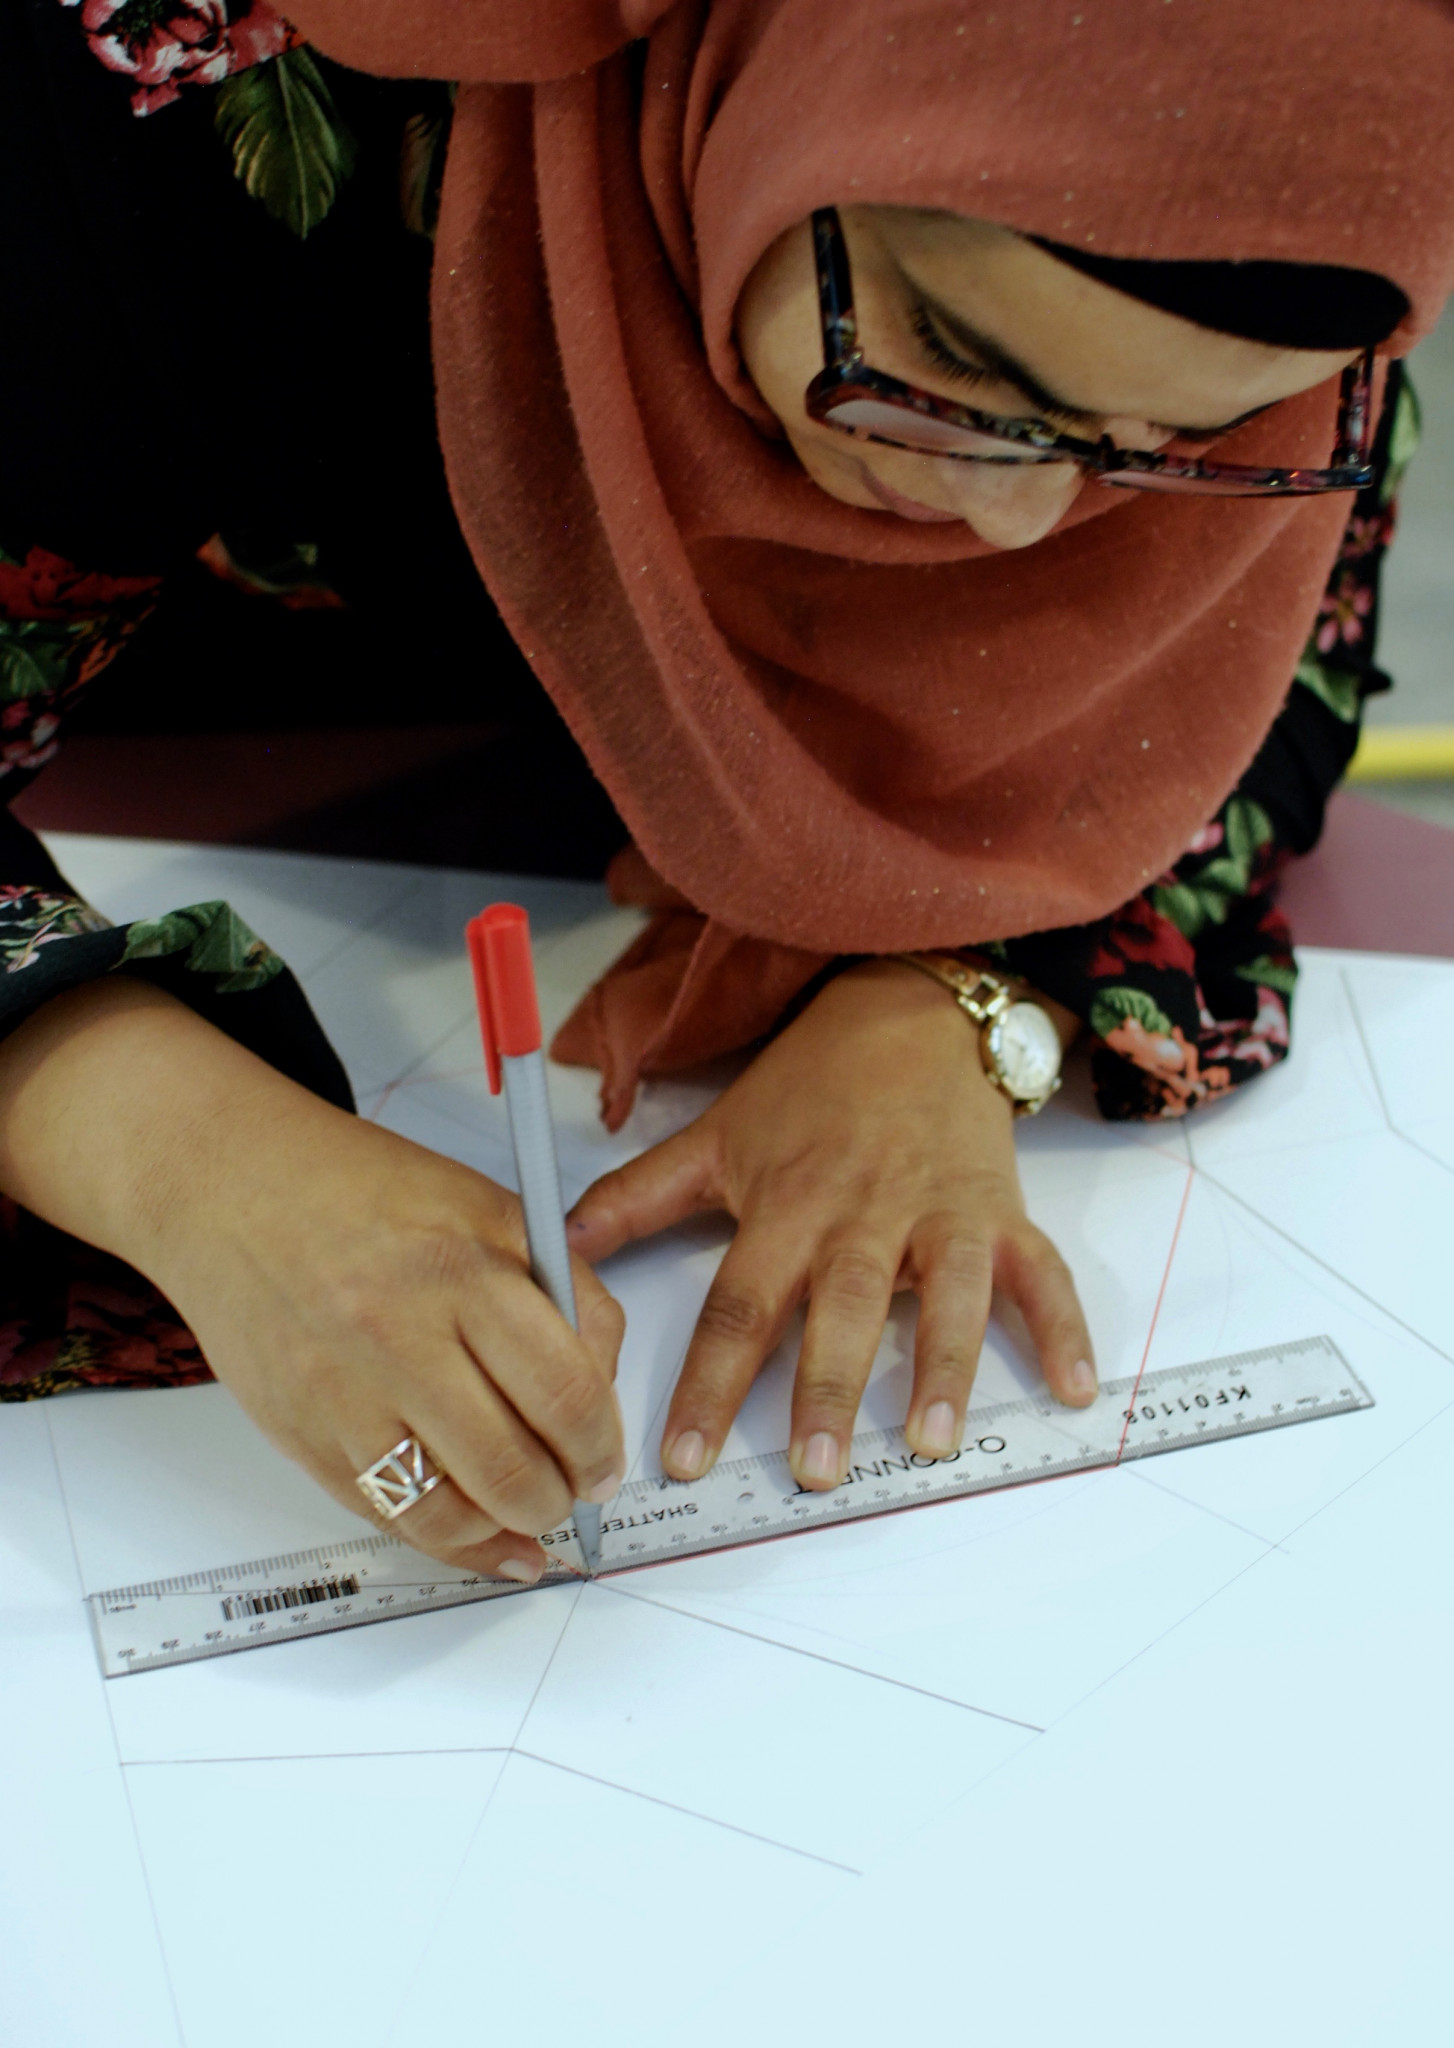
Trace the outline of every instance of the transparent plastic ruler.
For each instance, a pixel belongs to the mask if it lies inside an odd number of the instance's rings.
[[[1042,1393],[971,1412],[960,1450],[936,1461],[910,1451],[900,1428],[855,1436],[845,1482],[831,1493],[799,1489],[783,1451],[723,1462],[698,1482],[634,1480],[601,1515],[602,1574],[1113,1464],[1371,1407],[1373,1399],[1328,1337],[1315,1337],[1105,1384],[1090,1410],[1069,1410]],[[89,1600],[102,1668],[110,1678],[269,1644],[535,1589],[433,1565],[391,1536],[375,1535],[95,1594]],[[580,1577],[584,1564],[571,1524],[542,1538],[552,1557],[542,1588]]]

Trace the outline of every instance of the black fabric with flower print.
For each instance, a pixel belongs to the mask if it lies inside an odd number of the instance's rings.
[[[428,319],[428,223],[449,107],[447,87],[361,78],[296,45],[263,58],[285,26],[261,33],[262,7],[239,0],[0,1],[0,271],[10,283],[0,342],[0,540],[13,552],[37,543],[90,570],[140,575],[164,572],[225,526],[282,529],[308,539],[378,494],[377,478],[434,446]],[[213,39],[225,76],[189,63]],[[118,43],[118,25],[132,37],[125,60],[101,57]]]

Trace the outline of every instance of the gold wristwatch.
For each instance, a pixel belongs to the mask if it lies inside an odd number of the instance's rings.
[[[894,956],[943,984],[978,1030],[981,1059],[988,1078],[1008,1099],[1016,1116],[1036,1115],[1061,1085],[1062,1046],[1056,1026],[1042,1005],[1016,994],[1013,984],[982,968],[966,966],[952,956],[906,953]]]

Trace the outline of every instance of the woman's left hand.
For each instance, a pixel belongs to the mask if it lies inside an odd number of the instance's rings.
[[[702,1309],[664,1428],[662,1458],[671,1476],[696,1479],[713,1464],[748,1389],[805,1296],[809,1309],[794,1389],[790,1459],[800,1485],[827,1490],[842,1482],[858,1407],[897,1287],[913,1287],[921,1305],[906,1435],[913,1450],[934,1458],[958,1448],[995,1286],[1018,1305],[1034,1339],[1050,1391],[1068,1405],[1085,1406],[1097,1391],[1089,1336],[1070,1272],[1049,1239],[1028,1220],[1017,1174],[1010,1105],[983,1072],[973,1030],[946,990],[903,962],[873,961],[847,970],[828,985],[701,1117],[682,1132],[593,1184],[571,1212],[571,1247],[592,1262],[702,1210],[725,1209],[739,1226]]]

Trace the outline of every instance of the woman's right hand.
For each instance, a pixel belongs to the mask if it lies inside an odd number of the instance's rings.
[[[347,1508],[364,1512],[355,1476],[411,1434],[448,1478],[387,1528],[434,1558],[466,1569],[533,1581],[546,1563],[535,1537],[569,1518],[574,1498],[611,1498],[625,1473],[613,1377],[624,1322],[618,1306],[584,1263],[574,1265],[581,1334],[576,1336],[532,1280],[518,1199],[480,1174],[321,1102],[162,993],[119,980],[57,997],[0,1047],[0,1185],[20,1202],[141,1269],[167,1294],[195,1333],[211,1368],[268,1436]]]

